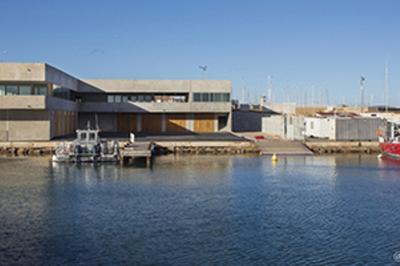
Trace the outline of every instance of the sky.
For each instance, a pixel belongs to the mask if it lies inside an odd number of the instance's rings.
[[[233,97],[248,102],[259,102],[259,96],[267,94],[268,80],[270,75],[273,102],[296,101],[301,104],[321,103],[338,104],[356,104],[360,102],[360,75],[365,77],[365,102],[384,105],[385,62],[388,62],[389,97],[391,105],[400,105],[400,1],[396,0],[280,0],[275,1],[259,0],[246,1],[226,0],[145,0],[141,1],[59,0],[0,0],[0,61],[25,62],[46,62],[80,78],[147,79],[216,79],[231,80],[233,85]],[[202,71],[198,65],[208,65],[207,71]]]

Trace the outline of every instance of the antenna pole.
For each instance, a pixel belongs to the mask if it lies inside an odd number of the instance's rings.
[[[385,91],[384,89],[385,112],[388,112],[388,108],[389,102],[388,104],[389,95],[388,97],[389,91],[389,79],[388,75],[389,75],[388,59],[386,57],[385,64]]]
[[[267,101],[268,103],[272,102],[272,79],[271,75],[268,75],[268,84],[267,97]]]

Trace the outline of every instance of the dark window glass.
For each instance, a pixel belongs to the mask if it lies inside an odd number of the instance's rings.
[[[31,86],[27,85],[20,85],[19,88],[19,95],[31,95]]]
[[[128,96],[122,96],[122,102],[125,102],[123,103],[128,102]]]
[[[115,95],[115,101],[116,103],[120,103],[122,99],[121,100],[121,95]]]
[[[18,87],[15,85],[7,85],[6,88],[6,95],[18,95]]]
[[[144,100],[144,96],[143,95],[139,95],[138,98],[138,102],[143,102]]]
[[[223,93],[223,101],[225,102],[229,102],[230,100],[230,94],[228,93]]]
[[[89,133],[89,140],[95,140],[95,133]]]
[[[42,95],[46,96],[48,91],[48,90],[47,86],[43,86],[45,85],[41,86],[34,86],[33,93],[35,95]]]
[[[152,96],[150,95],[145,95],[147,96],[143,96],[145,97],[145,101],[147,102],[151,102],[152,100]]]
[[[194,93],[193,96],[193,101],[196,102],[200,102],[201,100],[201,94],[199,93]]]
[[[207,93],[202,93],[202,102],[208,102],[209,100],[209,94]]]
[[[214,101],[217,102],[221,102],[222,101],[222,97],[221,93],[215,93],[214,96]]]

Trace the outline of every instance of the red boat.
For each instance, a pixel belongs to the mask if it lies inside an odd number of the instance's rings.
[[[383,133],[381,129],[377,129],[377,134],[379,139],[379,143],[381,151],[382,151],[381,156],[384,157],[397,160],[400,160],[400,134],[399,129],[394,126],[394,124],[392,124],[390,130],[390,136],[389,138],[385,138]]]
[[[382,151],[382,156],[398,160],[400,160],[400,143],[398,142],[383,142],[379,144]]]

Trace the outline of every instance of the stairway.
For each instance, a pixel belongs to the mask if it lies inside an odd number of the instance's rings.
[[[274,154],[279,155],[313,155],[313,152],[306,147],[303,143],[299,141],[279,140],[260,140],[255,142],[256,145],[262,155],[270,155]]]

